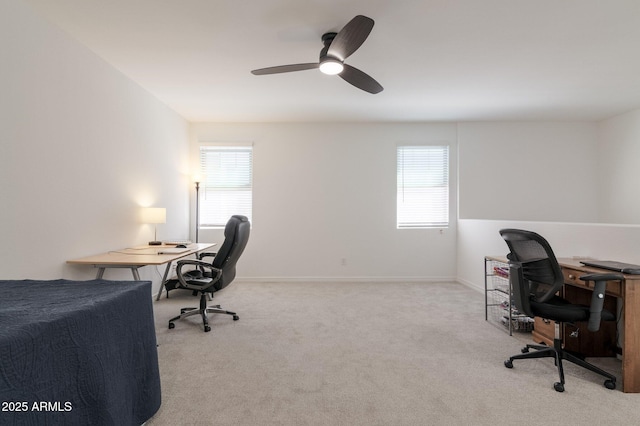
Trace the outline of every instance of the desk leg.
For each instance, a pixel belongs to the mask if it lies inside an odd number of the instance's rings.
[[[131,269],[134,280],[139,281],[140,281],[140,277],[138,271],[138,267],[132,267]]]
[[[623,391],[636,393],[640,392],[640,323],[640,312],[637,310],[640,305],[640,288],[638,288],[640,280],[631,280],[627,279],[624,283],[624,325],[622,366],[623,380]]]
[[[167,264],[163,277],[160,283],[160,287],[157,294],[156,301],[160,299],[164,286],[167,281],[168,275],[171,268],[171,266],[172,262],[170,260]]]
[[[140,281],[140,277],[139,275],[138,268],[141,266],[135,266],[131,267],[127,266],[127,268],[130,268],[134,279],[136,281]],[[103,279],[104,274],[107,267],[108,266],[99,266],[98,269],[97,276],[96,274],[96,279]],[[112,267],[120,267],[121,269],[121,266],[109,266]]]

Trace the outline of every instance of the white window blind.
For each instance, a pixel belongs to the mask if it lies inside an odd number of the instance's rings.
[[[200,162],[201,174],[205,178],[200,190],[200,226],[207,227],[225,226],[230,217],[237,214],[246,215],[252,222],[252,146],[215,146],[200,146]]]
[[[397,146],[397,228],[407,228],[448,227],[449,218],[449,146],[442,146],[419,145],[421,146]]]

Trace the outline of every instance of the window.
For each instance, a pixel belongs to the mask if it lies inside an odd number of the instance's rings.
[[[418,146],[397,146],[397,228],[414,228],[447,227],[449,222],[449,146],[442,146],[422,145]]]
[[[200,167],[202,176],[204,176],[200,191],[200,227],[224,227],[231,216],[238,214],[247,216],[251,222],[252,218],[252,146],[248,145],[231,145],[227,146],[211,145],[201,145],[200,150]]]

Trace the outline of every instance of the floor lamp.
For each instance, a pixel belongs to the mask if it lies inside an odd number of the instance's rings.
[[[196,218],[195,223],[196,221],[195,236],[195,242],[198,243],[199,241],[199,186],[200,182],[196,180],[195,184],[196,190]]]

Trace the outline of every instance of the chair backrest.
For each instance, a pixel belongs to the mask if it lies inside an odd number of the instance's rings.
[[[516,229],[503,229],[499,231],[509,248],[510,252],[508,256],[510,263],[510,279],[515,302],[519,309],[529,315],[532,315],[527,308],[530,300],[543,303],[552,298],[562,287],[564,283],[564,278],[559,264],[548,242],[541,236],[534,232]]]
[[[225,227],[224,235],[225,239],[213,260],[213,267],[223,270],[220,278],[213,287],[217,291],[225,287],[231,283],[236,275],[236,264],[247,244],[250,233],[250,223],[247,217],[240,215],[235,215],[230,218]]]

